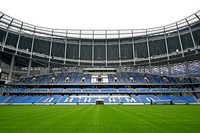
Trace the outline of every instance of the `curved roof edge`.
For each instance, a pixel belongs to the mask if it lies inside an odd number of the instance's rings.
[[[173,23],[163,26],[156,27],[144,29],[54,29],[45,27],[37,26],[24,22],[9,16],[1,12],[0,11],[0,26],[9,29],[11,26],[19,31],[31,33],[36,34],[41,34],[49,36],[64,37],[86,38],[104,39],[107,38],[122,38],[136,36],[150,35],[152,34],[167,33],[182,28],[183,28],[196,22],[200,21],[200,10],[195,13],[185,18]],[[1,23],[5,24],[6,25],[2,25]]]

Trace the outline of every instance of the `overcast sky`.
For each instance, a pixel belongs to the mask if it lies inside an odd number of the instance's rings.
[[[200,10],[200,0],[0,0],[0,11],[10,16],[25,22],[38,26],[61,29],[141,29],[162,26],[175,22],[188,16]]]

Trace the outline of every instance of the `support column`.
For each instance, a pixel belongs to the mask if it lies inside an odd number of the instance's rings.
[[[186,70],[186,74],[189,78],[190,75],[189,70],[188,61],[185,62]]]
[[[180,35],[178,24],[176,23],[178,34],[179,41],[181,49],[182,55],[183,58],[184,56],[184,54],[183,47]]]
[[[34,34],[32,39],[31,52],[30,50],[31,53],[30,58],[32,58],[34,45],[35,35],[36,26],[35,28],[34,26]]]
[[[107,68],[107,31],[105,31],[105,51],[106,61],[105,59],[106,66]]]
[[[66,39],[64,40],[65,42],[65,46],[64,59],[64,66],[66,64],[66,60],[67,48],[68,41],[67,38],[68,34],[68,30],[66,30]]]
[[[28,78],[30,75],[32,63],[32,59],[29,59],[29,63],[27,76]]]
[[[51,61],[52,55],[51,57],[52,49],[53,37],[53,30],[52,28],[52,33],[50,46],[49,57],[49,62],[51,62]]]
[[[8,25],[6,34],[5,39],[3,43],[2,51],[4,49],[7,39],[9,31],[9,29],[14,19],[12,19],[9,25]]]
[[[132,43],[133,55],[134,67],[136,63],[135,62],[135,51],[134,44],[134,40],[133,29],[132,32]]]
[[[151,57],[150,56],[149,43],[147,31],[146,29],[146,37],[147,45],[147,49],[148,53],[149,63],[151,63],[151,59],[150,61]]]
[[[198,53],[197,48],[196,50],[197,47],[195,43],[193,34],[189,23],[187,19],[185,19],[188,25],[190,32],[190,33],[192,40],[194,48],[196,53]]]
[[[3,69],[3,68],[0,63],[0,80],[1,80]]]
[[[152,75],[151,64],[151,59],[150,61],[151,57],[150,56],[149,43],[147,30],[146,29],[146,34],[147,48],[148,53],[149,65],[149,71]]]
[[[23,26],[23,22],[22,22],[19,35],[18,37],[18,41],[17,42],[15,54],[17,54],[19,44],[21,37],[21,30]]]
[[[169,57],[168,46],[166,34],[165,27],[164,28],[164,34],[165,44],[166,50],[167,54],[166,52],[167,56],[168,61],[169,59]]]
[[[79,51],[78,55],[79,53],[78,58],[78,66],[80,66],[80,64],[81,56],[80,58],[81,54],[80,56],[81,48],[81,31],[80,29],[79,42]]]
[[[168,71],[168,75],[171,76],[172,75],[171,70],[171,65],[168,61],[167,63]]]
[[[121,53],[120,40],[120,31],[118,29],[118,39],[119,51],[119,66],[121,66]]]
[[[152,74],[151,62],[150,64],[149,62],[149,73]]]
[[[10,68],[8,79],[11,80],[12,80],[12,75],[15,62],[15,55],[13,54],[12,56]]]
[[[92,68],[94,65],[94,31],[93,29],[93,34],[92,47]]]

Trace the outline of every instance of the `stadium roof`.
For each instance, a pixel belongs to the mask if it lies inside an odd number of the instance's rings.
[[[163,1],[157,0],[141,0],[139,1],[127,0],[66,0],[52,1],[54,0],[36,0],[27,2],[26,0],[13,1],[9,0],[1,0],[1,11],[20,20],[22,20],[28,23],[40,26],[59,29],[139,29],[150,28],[154,27],[161,26],[175,22],[190,15],[195,12],[199,10],[200,1],[198,0],[189,1],[185,0],[167,0]]]

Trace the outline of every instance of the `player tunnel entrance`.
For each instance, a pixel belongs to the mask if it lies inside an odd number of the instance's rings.
[[[96,105],[104,105],[104,99],[96,99],[95,102]]]

